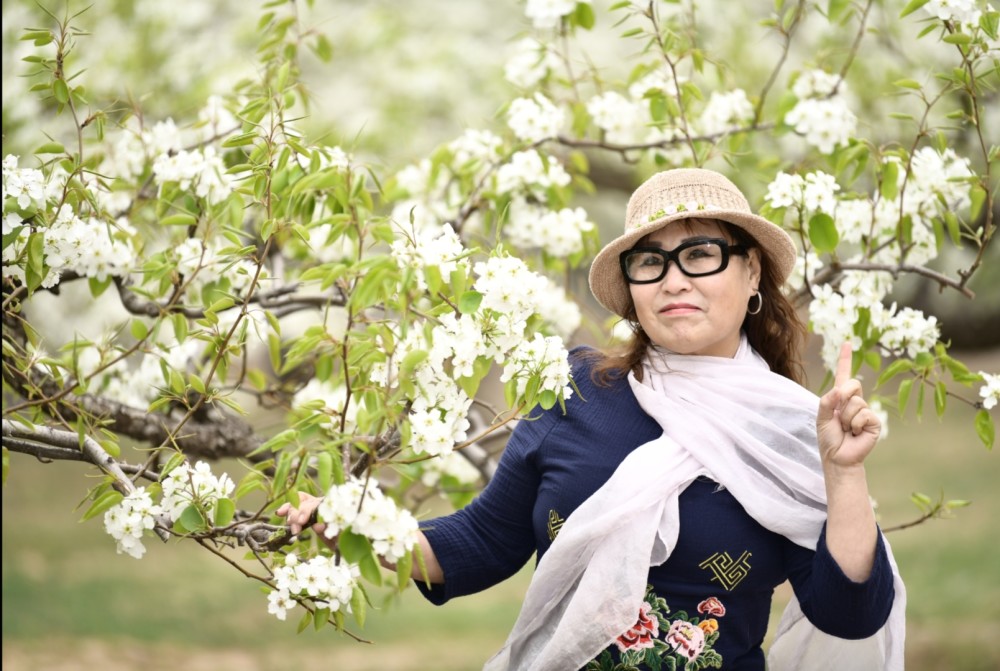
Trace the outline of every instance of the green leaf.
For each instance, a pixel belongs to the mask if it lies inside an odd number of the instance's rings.
[[[850,0],[828,0],[827,15],[831,22],[836,22],[840,17],[846,8],[850,6]]]
[[[929,0],[911,0],[899,15],[901,19],[902,18],[916,11],[925,5]]]
[[[57,101],[61,104],[66,104],[69,100],[69,90],[66,82],[62,79],[55,79],[52,84],[53,93]]]
[[[197,221],[196,217],[189,214],[174,214],[160,219],[159,223],[163,226],[183,226],[187,227],[196,225]]]
[[[179,524],[189,532],[204,530],[207,525],[204,517],[200,510],[194,505],[188,505],[174,524]]]
[[[328,492],[333,483],[332,477],[334,456],[328,451],[323,451],[318,453],[315,458],[316,476],[317,485],[321,494]]]
[[[943,417],[946,408],[947,396],[947,389],[945,384],[943,381],[939,381],[935,386],[935,390],[934,397],[935,407],[938,417]]]
[[[877,388],[901,373],[913,370],[914,366],[912,361],[908,359],[897,359],[884,369],[877,379],[876,386]]]
[[[57,142],[48,142],[35,149],[33,153],[36,154],[60,154],[65,153],[66,150],[62,144]]]
[[[215,517],[214,523],[216,527],[224,527],[229,525],[235,517],[235,504],[233,500],[229,498],[221,498],[217,500],[214,517]]]
[[[113,489],[109,489],[100,495],[88,509],[84,514],[81,521],[86,521],[108,510],[121,502],[124,498],[121,493]]]
[[[582,2],[577,2],[574,15],[575,17],[575,23],[586,30],[591,30],[595,24],[595,16],[591,4]]]
[[[297,633],[300,633],[309,627],[313,619],[313,615],[312,611],[306,611],[304,615],[300,621],[297,628]]]
[[[326,624],[331,612],[329,608],[317,607],[314,613],[313,621],[314,629],[318,631]]]
[[[140,319],[136,318],[131,321],[130,327],[130,331],[133,337],[138,341],[144,340],[148,334],[148,326]]]
[[[900,79],[893,82],[893,85],[897,87],[919,90],[922,88],[922,85],[918,82],[912,79]]]
[[[823,213],[818,213],[811,218],[809,222],[809,238],[817,253],[830,252],[836,249],[839,242],[839,237],[834,220],[830,215]]]
[[[463,314],[474,314],[479,308],[483,298],[483,296],[480,292],[470,290],[463,293],[459,299],[458,305],[459,311]]]
[[[995,439],[995,426],[992,418],[986,409],[980,409],[975,416],[975,426],[977,434],[987,449],[992,449]]]
[[[880,191],[882,198],[890,202],[894,201],[898,195],[898,178],[899,164],[895,161],[889,161],[883,165],[882,180],[880,186]]]
[[[972,36],[968,35],[968,34],[956,32],[947,35],[941,38],[943,42],[958,45],[966,45],[972,42]]]

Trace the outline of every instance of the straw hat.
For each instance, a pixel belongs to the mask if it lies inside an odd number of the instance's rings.
[[[754,238],[783,283],[792,272],[797,254],[792,238],[777,225],[753,213],[745,196],[729,179],[719,173],[705,169],[675,169],[654,174],[632,194],[627,207],[624,234],[606,245],[593,261],[589,276],[590,289],[601,305],[622,316],[631,304],[631,296],[619,263],[620,253],[632,247],[643,237],[675,221],[696,217],[722,220],[742,228]]]

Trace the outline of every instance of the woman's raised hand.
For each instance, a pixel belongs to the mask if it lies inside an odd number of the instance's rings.
[[[881,433],[881,421],[869,407],[863,396],[861,382],[851,377],[852,347],[849,342],[842,345],[836,370],[833,388],[821,397],[816,420],[818,442],[824,465],[842,467],[860,466],[874,447]]]

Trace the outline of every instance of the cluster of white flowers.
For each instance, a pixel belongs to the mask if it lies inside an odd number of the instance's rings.
[[[407,510],[398,506],[378,488],[374,482],[366,483],[353,477],[344,484],[331,487],[317,509],[320,521],[326,524],[324,535],[328,538],[333,538],[346,529],[370,539],[375,553],[391,562],[396,562],[412,549],[418,538],[418,524],[413,515]]]
[[[932,147],[924,147],[914,152],[911,159],[910,179],[906,185],[909,213],[918,213],[925,217],[932,217],[948,211],[960,210],[968,206],[970,200],[968,179],[974,175],[968,158],[958,156],[952,149],[946,149],[940,153]]]
[[[505,79],[516,86],[526,89],[532,88],[547,76],[558,64],[556,55],[550,52],[545,44],[532,37],[524,37],[516,42],[513,47],[514,52],[504,66]]]
[[[461,240],[449,224],[435,228],[430,227],[414,232],[412,240],[401,236],[391,243],[391,255],[401,269],[423,270],[428,267],[434,267],[438,269],[442,277],[447,280],[451,273],[456,270],[467,252]],[[424,291],[427,287],[423,273],[417,272],[416,277],[419,287]]]
[[[4,157],[2,165],[2,198],[5,212],[7,208],[7,199],[11,198],[15,201],[18,208],[25,210],[32,207],[39,208],[45,204],[46,182],[43,171],[33,168],[18,168],[19,159],[17,155],[9,154]]]
[[[146,549],[142,541],[144,531],[154,529],[157,516],[162,514],[161,506],[154,504],[148,492],[143,488],[138,488],[123,498],[121,502],[104,513],[104,524],[106,532],[116,540],[118,554],[125,553],[137,559],[142,558]]]
[[[587,102],[586,108],[593,121],[605,134],[606,141],[626,144],[641,141],[644,136],[648,135],[649,114],[643,105],[614,91],[608,91],[595,96]]]
[[[186,370],[190,360],[200,352],[205,344],[193,339],[180,344],[175,342],[171,344],[157,343],[140,358],[137,366],[130,367],[129,360],[122,359],[101,371],[97,379],[90,384],[99,389],[102,395],[133,408],[146,409],[151,401],[158,397],[165,384],[163,369]],[[99,347],[87,347],[77,351],[77,369],[80,377],[89,377],[112,355],[102,355]]]
[[[984,384],[979,391],[979,396],[983,399],[982,404],[985,409],[991,409],[997,406],[1000,401],[1000,374],[990,374],[980,370],[979,373],[984,379]]]
[[[546,323],[549,329],[568,341],[582,324],[582,314],[576,301],[569,296],[564,288],[560,286],[547,277],[540,275],[536,275],[536,280],[542,285],[537,293],[537,301],[536,312]]]
[[[544,160],[537,151],[531,149],[515,153],[508,162],[498,169],[496,175],[496,191],[500,194],[519,192],[525,192],[535,195],[541,194],[546,189],[552,186],[567,186],[572,178],[554,156],[547,156]]]
[[[437,234],[442,223],[454,220],[468,197],[459,184],[464,181],[480,184],[502,159],[504,143],[500,137],[488,131],[468,129],[460,136],[448,143],[447,148],[451,155],[451,161],[442,165],[433,163],[428,159],[421,160],[418,164],[405,167],[395,175],[397,185],[407,193],[407,198],[396,203],[391,216],[394,221],[407,224],[411,222],[417,231],[429,230]],[[478,215],[474,215],[464,223],[466,228],[470,228]]]
[[[190,189],[200,198],[204,198],[211,204],[219,203],[227,198],[233,191],[233,178],[227,172],[221,157],[213,146],[207,146],[202,150],[180,150],[173,154],[167,153],[158,155],[153,164],[153,173],[158,184],[177,183],[179,188],[186,191]]]
[[[814,287],[812,302],[809,305],[809,314],[812,331],[823,337],[822,358],[830,370],[834,369],[839,353],[840,344],[849,340],[856,349],[861,346],[861,341],[853,332],[854,325],[858,320],[858,299],[854,294],[843,295],[835,290],[830,284]]]
[[[952,21],[960,25],[970,28],[978,26],[982,12],[978,6],[977,0],[929,0],[921,7],[925,12],[943,21]]]
[[[779,172],[768,186],[765,201],[773,208],[788,208],[800,211],[807,216],[817,213],[833,214],[837,206],[837,192],[841,189],[834,176],[821,171],[816,171],[803,175]]]
[[[358,567],[339,558],[324,556],[315,556],[304,562],[300,562],[296,554],[290,554],[286,557],[284,566],[277,567],[274,572],[276,590],[272,590],[268,596],[268,612],[274,615],[280,620],[285,620],[288,611],[297,606],[297,598],[310,600],[334,612],[342,610],[347,613],[351,612],[351,600],[360,575]]]
[[[212,473],[210,465],[203,461],[198,461],[193,468],[188,463],[184,463],[171,470],[161,482],[163,493],[161,504],[164,512],[172,519],[176,520],[189,505],[196,504],[210,522],[214,519],[214,513],[219,499],[228,498],[235,488],[233,480],[225,473],[218,477]]]
[[[507,112],[508,125],[514,133],[517,138],[529,143],[533,143],[557,136],[565,121],[565,113],[541,93],[537,93],[531,98],[518,98],[511,102]]]
[[[745,126],[753,119],[754,113],[753,106],[742,89],[736,89],[727,93],[713,92],[706,107],[702,113],[699,122],[699,126],[702,132],[707,135],[721,134]]]
[[[814,146],[823,154],[832,153],[838,146],[845,146],[854,133],[858,120],[849,107],[846,91],[846,83],[838,77],[819,70],[808,70],[800,74],[793,86],[793,91],[798,99],[797,104],[784,116],[784,122],[805,138],[808,143]]]
[[[199,122],[202,126],[203,141],[221,140],[239,131],[241,127],[239,120],[228,110],[222,97],[217,95],[211,95],[206,101],[205,107],[200,110],[198,116]]]
[[[188,238],[173,248],[172,253],[177,260],[178,271],[187,279],[193,279],[190,289],[194,291],[207,284],[215,282],[223,278],[227,280],[233,293],[240,294],[249,287],[257,270],[257,266],[247,258],[234,258],[220,254],[220,245],[215,241],[207,243],[198,238]],[[261,279],[267,277],[267,271],[262,269],[260,275]]]
[[[500,381],[504,383],[515,379],[518,394],[524,394],[529,379],[536,375],[540,376],[541,382],[538,388],[538,394],[549,390],[557,395],[561,392],[566,399],[571,395],[570,380],[570,368],[564,344],[561,338],[552,336],[546,337],[537,333],[531,341],[522,341],[508,354]]]
[[[553,211],[527,202],[522,198],[515,198],[510,205],[507,224],[503,228],[504,233],[514,245],[521,249],[530,249],[539,248],[556,258],[565,258],[584,250],[584,234],[595,229],[595,225],[588,219],[587,214],[582,208],[564,208],[558,211]]]
[[[356,426],[358,404],[352,401],[348,404],[347,389],[343,384],[335,386],[329,382],[325,382],[317,378],[312,378],[304,387],[296,392],[293,396],[291,404],[293,408],[300,408],[308,404],[322,403],[321,411],[337,419],[335,426],[339,429],[341,416],[349,430]]]
[[[420,478],[422,483],[428,487],[434,487],[445,477],[451,477],[462,485],[474,485],[480,480],[480,473],[460,452],[453,452],[447,455],[421,462],[422,469]]]
[[[113,226],[92,216],[84,220],[77,216],[69,206],[63,205],[56,214],[54,221],[47,227],[40,229],[43,233],[43,256],[47,272],[41,283],[42,287],[49,288],[58,284],[62,272],[71,271],[103,281],[110,275],[126,275],[135,260],[135,253],[130,243],[135,231],[126,219],[120,217]],[[17,232],[17,236],[3,249],[3,274],[22,281],[26,278],[21,257],[28,242],[31,231],[18,212],[6,212],[3,219],[3,236]]]
[[[474,268],[477,278],[473,288],[484,296],[480,307],[503,314],[507,314],[517,321],[523,320],[535,313],[537,304],[537,293],[540,287],[536,274],[532,271],[519,259],[514,256],[492,256],[484,262],[477,262]]]
[[[456,169],[464,169],[469,166],[475,166],[474,176],[481,177],[492,165],[501,159],[503,152],[503,139],[488,130],[469,129],[465,130],[462,135],[449,142],[447,146],[453,157],[453,163]]]
[[[590,4],[591,0],[527,0],[525,11],[527,18],[531,19],[533,26],[538,29],[547,29],[556,28],[563,17],[568,15],[574,11],[577,4]]]
[[[829,285],[814,287],[814,299],[809,306],[809,316],[814,332],[823,337],[822,358],[832,371],[838,358],[840,343],[850,341],[856,348],[861,346],[861,339],[854,334],[854,326],[858,322],[860,309],[867,308],[871,316],[870,328],[881,332],[880,341],[883,346],[892,351],[912,358],[920,353],[932,350],[940,335],[936,317],[927,317],[921,311],[906,307],[898,309],[896,303],[886,307],[880,302],[885,292],[885,282],[875,274],[849,272],[848,276],[867,275],[862,279],[856,277],[846,290],[844,284],[839,292]]]
[[[873,326],[883,330],[880,340],[882,345],[896,352],[906,352],[908,357],[913,358],[919,353],[932,351],[940,336],[940,331],[935,316],[926,317],[922,311],[907,307],[897,310],[894,303],[883,312],[874,309],[873,317],[882,312],[878,321],[873,318]]]

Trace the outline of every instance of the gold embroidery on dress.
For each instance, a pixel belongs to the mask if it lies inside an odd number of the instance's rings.
[[[751,567],[748,560],[752,553],[745,551],[735,562],[727,552],[716,553],[698,565],[700,568],[713,571],[714,576],[711,580],[717,580],[726,590],[731,591],[746,577]]]
[[[557,535],[565,522],[554,509],[550,509],[548,514],[547,533],[550,541],[554,541]]]

